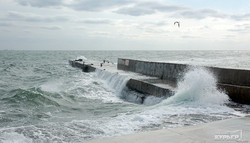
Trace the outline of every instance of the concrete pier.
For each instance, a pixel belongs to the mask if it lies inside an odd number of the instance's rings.
[[[134,60],[130,59],[123,59],[119,58],[118,61],[117,68],[113,65],[108,67],[106,63],[101,66],[100,67],[100,63],[85,63],[77,61],[70,61],[70,65],[81,68],[85,72],[91,72],[97,69],[103,70],[107,70],[107,72],[112,72],[120,73],[123,71],[127,71],[135,73],[138,73],[138,75],[144,75],[156,78],[152,79],[147,78],[143,79],[132,78],[128,81],[127,85],[130,89],[135,90],[146,95],[153,95],[159,97],[165,96],[168,97],[172,95],[175,89],[178,79],[183,76],[184,73],[192,66],[183,64],[167,63],[154,62]],[[212,67],[203,67],[205,68],[213,73],[217,77],[218,81],[217,86],[224,91],[229,95],[230,99],[236,102],[246,104],[250,104],[250,70],[235,69],[231,69]]]
[[[223,68],[211,67],[203,67],[210,71],[217,77],[218,81],[218,87],[225,91],[233,101],[240,103],[246,104],[250,104],[250,70],[232,69]],[[143,61],[128,59],[120,59],[119,57],[117,67],[119,70],[123,70],[128,71],[139,73],[150,76],[157,77],[164,80],[169,82],[176,83],[178,79],[179,78],[192,66],[190,65],[181,64],[167,63],[163,63],[155,62]]]
[[[175,84],[171,82],[167,82],[166,80],[162,80],[156,77],[142,76],[144,75],[136,73],[132,73],[134,77],[130,77],[131,73],[125,72],[121,70],[117,70],[117,66],[114,64],[107,64],[102,63],[102,65],[100,65],[101,63],[94,62],[90,62],[86,63],[81,61],[76,61],[72,60],[68,62],[74,67],[77,67],[82,69],[82,71],[87,72],[92,72],[96,70],[101,70],[104,72],[109,72],[115,74],[119,73],[118,74],[127,76],[130,78],[126,85],[129,89],[136,91],[143,94],[143,96],[138,97],[141,98],[143,103],[145,97],[149,95],[152,95],[158,97],[168,97],[173,95],[175,88]]]
[[[184,127],[180,128],[166,129],[154,131],[139,133],[134,134],[108,138],[101,139],[84,142],[87,143],[167,143],[165,142],[174,143],[195,143],[195,142],[199,143],[203,142],[204,143],[216,143],[216,142],[220,143],[224,142],[231,143],[241,142],[248,143],[250,142],[250,116],[245,117],[237,118],[218,121],[210,123],[206,123],[193,126]]]

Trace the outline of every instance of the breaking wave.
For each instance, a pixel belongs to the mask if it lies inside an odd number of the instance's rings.
[[[56,97],[57,98],[61,95],[56,95],[56,94],[49,96],[47,93],[47,95],[41,90],[39,88],[23,89],[17,88],[19,89],[15,89],[9,92],[9,95],[12,95],[7,97],[2,99],[2,100],[10,103],[14,103],[25,104],[25,106],[30,106],[37,105],[35,106],[42,105],[50,105],[59,106],[59,102],[58,104]]]
[[[168,98],[169,99],[163,98],[159,98],[151,96],[146,96],[142,94],[132,91],[125,86],[130,78],[126,76],[123,76],[117,73],[111,73],[104,70],[97,70],[95,74],[98,79],[102,79],[104,85],[115,93],[118,98],[131,102],[138,103],[142,103],[142,101],[144,105],[154,105],[159,103],[163,101],[163,104],[187,103],[204,104],[215,104],[222,105],[230,100],[229,99],[228,96],[222,91],[217,88],[217,80],[215,76],[211,72],[204,68],[194,68],[190,68],[178,82],[177,87],[172,97]],[[145,97],[144,103],[141,97]]]
[[[123,76],[117,73],[118,74],[107,72],[104,70],[98,70],[97,68],[96,72],[96,76],[101,79],[104,80],[107,86],[119,95],[120,95],[122,91],[126,86],[127,82],[128,82],[129,78],[125,76]]]
[[[143,102],[141,97],[146,96],[142,94],[131,90],[126,87],[126,85],[130,78],[128,76],[124,76],[119,74],[108,72],[104,70],[99,70],[97,69],[95,73],[96,77],[102,79],[106,87],[107,88],[111,90],[115,93],[117,97],[126,101],[140,104],[141,103]]]
[[[189,102],[193,102],[203,104],[217,104],[221,105],[227,102],[229,98],[228,97],[224,92],[218,89],[216,85],[217,81],[214,75],[206,69],[204,68],[191,68],[193,69],[189,69],[184,75],[183,78],[179,80],[176,91],[174,95],[168,99],[167,99],[165,103]]]

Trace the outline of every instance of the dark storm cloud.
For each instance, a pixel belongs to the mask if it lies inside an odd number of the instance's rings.
[[[46,16],[36,15],[28,13],[13,12],[9,12],[6,18],[4,19],[9,20],[19,21],[36,22],[61,22],[70,21],[68,20],[70,19],[65,16]]]

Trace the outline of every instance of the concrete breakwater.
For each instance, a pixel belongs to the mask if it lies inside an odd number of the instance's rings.
[[[218,84],[217,82],[218,87],[226,92],[232,100],[239,103],[250,104],[250,70],[232,69],[223,68],[211,67],[203,67],[205,68],[214,74],[218,80]],[[188,65],[182,64],[167,63],[153,62],[136,60],[128,59],[123,59],[119,58],[117,68],[120,70],[122,70],[134,72],[150,76],[158,77],[160,79],[165,80],[172,83],[176,83],[179,78],[192,66]]]
[[[127,83],[127,87],[131,89],[139,92],[145,94],[145,96],[149,95],[153,95],[159,97],[165,96],[166,97],[172,96],[176,86],[178,80],[182,77],[184,73],[192,67],[191,65],[170,63],[165,63],[144,61],[128,59],[123,59],[119,58],[118,60],[117,69],[114,67],[117,73],[121,71],[128,71],[145,75],[155,77],[155,79],[141,79],[131,78]],[[240,103],[246,104],[250,104],[250,70],[232,69],[213,67],[204,67],[215,75],[218,80],[217,86],[222,90],[226,92],[233,101]],[[91,72],[97,69],[105,70],[109,73],[109,68],[102,67],[98,64],[88,64],[83,62],[75,61],[70,61],[70,65],[81,68],[85,72]],[[144,97],[141,97],[143,102]]]
[[[142,95],[138,96],[139,99],[140,97],[143,104],[145,97],[149,96],[147,95],[152,95],[158,97],[169,97],[173,95],[175,87],[175,84],[169,83],[166,82],[166,81],[155,78],[143,76],[143,78],[141,74],[137,74],[136,76],[130,77],[126,85],[129,89],[142,93]],[[80,61],[70,60],[69,62],[73,67],[77,67],[82,69],[83,72],[92,72],[96,70],[101,70],[104,72],[109,72],[114,74],[122,74],[122,71],[117,69],[116,65],[112,65],[102,64],[102,66],[100,66],[100,63],[86,63],[82,61]]]

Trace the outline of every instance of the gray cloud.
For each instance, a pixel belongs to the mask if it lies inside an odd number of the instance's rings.
[[[22,21],[33,22],[62,22],[69,21],[69,18],[65,16],[44,16],[32,14],[27,13],[13,12],[9,12],[6,18],[8,20]]]
[[[250,18],[250,13],[242,14],[230,14],[226,13],[213,9],[189,9],[181,11],[177,11],[171,16],[174,17],[186,18],[193,19],[199,19],[197,20],[204,19],[209,17],[218,18],[229,19],[238,21],[239,20],[249,20]]]
[[[184,36],[180,36],[184,39],[191,39],[198,38],[196,36],[186,35],[182,35]]]
[[[188,10],[180,11],[172,15],[174,17],[180,17],[194,19],[203,19],[208,17],[223,18],[227,18],[228,16],[228,15],[213,9],[198,9],[196,10],[190,9]]]
[[[137,7],[139,8],[131,7],[129,8],[123,8],[117,11],[115,11],[116,13],[129,15],[134,16],[138,16],[147,15],[155,13],[155,10],[142,8]]]
[[[79,11],[101,11],[112,8],[119,7],[129,4],[132,4],[136,2],[132,0],[74,0],[69,3],[65,3],[65,1],[61,0],[13,0],[16,2],[21,5],[25,6],[40,7],[66,7]]]
[[[153,14],[157,12],[172,12],[182,10],[188,9],[187,7],[174,5],[167,5],[155,2],[149,2],[145,3],[139,3],[131,7],[122,8],[114,12],[127,15],[136,16],[140,16],[144,15]]]
[[[134,1],[130,0],[77,0],[72,3],[64,6],[66,6],[69,7],[75,10],[82,11],[101,11],[112,8],[117,7],[123,6],[129,4],[134,3]]]
[[[89,35],[94,36],[100,36],[105,37],[110,36],[112,35],[108,32],[102,31],[95,31],[88,33]]]
[[[62,27],[58,26],[43,26],[39,28],[42,28],[40,29],[51,30],[62,30]]]
[[[0,27],[8,27],[13,25],[9,23],[0,23]]]
[[[149,3],[144,3],[138,4],[139,7],[143,7],[156,10],[162,12],[170,12],[182,10],[188,9],[187,7],[176,5],[167,5],[155,2],[147,2]]]
[[[245,33],[249,33],[250,31],[250,24],[243,24],[241,25],[237,25],[233,26],[236,28],[228,29],[229,33],[230,32]]]
[[[237,36],[233,35],[224,35],[224,38],[235,38]]]
[[[243,20],[250,19],[250,13],[245,13],[247,14],[235,15],[231,15],[230,17],[235,20]]]
[[[55,6],[59,6],[63,5],[63,4],[62,0],[14,0],[21,5],[25,6],[40,7],[48,7]]]
[[[168,5],[161,3],[153,1],[149,2],[145,2],[133,0],[73,0],[69,2],[65,3],[65,0],[13,0],[24,6],[41,7],[65,7],[73,9],[79,11],[102,11],[109,10],[113,8],[118,8],[114,13],[122,14],[134,16],[140,16],[153,14],[159,12],[166,13],[172,17],[181,18],[198,19],[203,19],[208,17],[221,18],[225,18],[235,20],[246,20],[250,19],[250,13],[244,14],[232,14],[224,13],[218,10],[205,8],[201,9],[194,9],[186,6],[180,5]],[[50,18],[34,17],[30,17],[25,20],[28,21],[47,21],[47,22],[55,20],[55,21],[62,20],[67,20],[67,18],[57,17]]]
[[[86,19],[79,21],[79,22],[87,24],[112,24],[112,21],[108,19]]]
[[[165,26],[169,24],[165,21],[158,21],[160,22],[156,22],[152,23],[153,25],[158,26]]]
[[[182,18],[197,19],[204,19],[209,17],[220,18],[225,18],[235,20],[243,20],[250,19],[250,13],[244,14],[234,14],[234,15],[226,13],[213,9],[206,8],[200,9],[193,9],[185,6],[179,5],[168,5],[160,3],[154,2],[148,2],[144,3],[137,3],[130,7],[125,7],[118,9],[120,10],[115,11],[115,13],[124,14],[134,16],[140,16],[154,14],[154,13],[159,12],[165,13],[171,16],[172,17]]]

